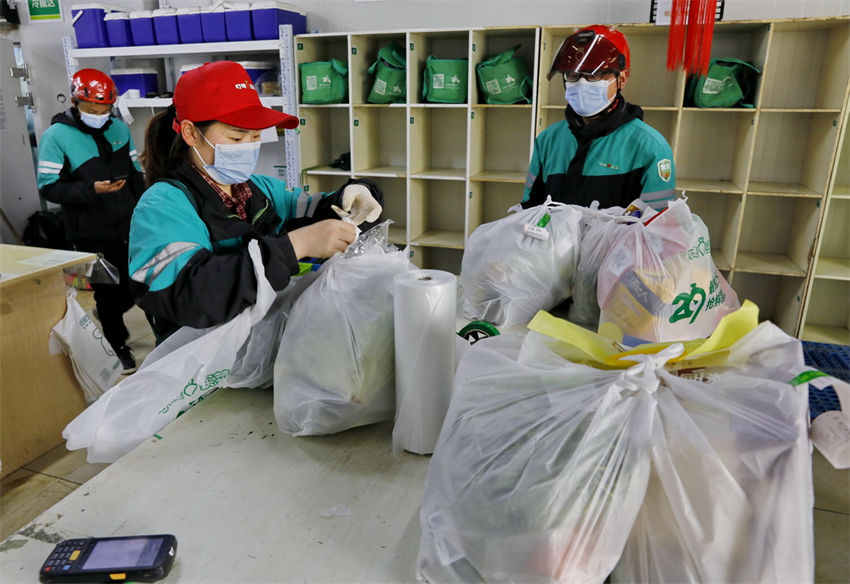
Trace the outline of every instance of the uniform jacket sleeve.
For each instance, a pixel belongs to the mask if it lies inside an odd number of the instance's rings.
[[[39,157],[37,177],[38,187],[42,195],[46,200],[63,205],[82,206],[91,204],[97,197],[93,183],[72,178],[69,171],[61,145],[57,142],[55,129],[52,125],[43,134],[39,144]]]
[[[651,207],[661,210],[667,207],[667,202],[676,199],[675,184],[676,176],[672,151],[668,143],[659,135],[659,140],[655,141],[654,146],[649,152],[647,163],[641,182],[643,187],[639,198]]]
[[[156,183],[145,192],[134,211],[130,232],[130,262],[131,288],[138,305],[150,313],[179,324],[198,328],[211,326],[228,321],[256,301],[257,284],[252,263],[246,245],[224,250],[215,250],[206,226],[183,192],[176,187],[163,183]],[[312,210],[311,221],[319,220],[315,212],[322,195],[307,196],[299,189],[290,192],[280,180],[256,175],[251,179],[271,200],[281,221],[278,232],[254,237],[260,246],[267,278],[275,290],[282,290],[299,270],[298,260],[283,224],[291,219],[303,218]]]

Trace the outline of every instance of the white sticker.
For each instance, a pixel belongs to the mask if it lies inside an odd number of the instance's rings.
[[[374,86],[374,90],[376,94],[382,95],[386,95],[386,90],[387,86],[386,81],[380,79],[376,79]]]
[[[549,232],[545,228],[527,224],[523,224],[523,233],[528,236],[539,240],[544,241],[548,240],[550,236]]]
[[[444,74],[432,74],[432,87],[435,89],[442,89],[445,87],[444,82]]]
[[[492,95],[500,94],[501,90],[499,82],[496,78],[486,82],[485,86],[488,93]]]
[[[318,80],[316,75],[306,76],[306,86],[307,90],[316,90],[318,86]]]

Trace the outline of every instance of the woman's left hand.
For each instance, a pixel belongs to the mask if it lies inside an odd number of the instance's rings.
[[[361,184],[351,184],[344,188],[341,202],[342,208],[347,214],[345,216],[336,209],[335,210],[340,217],[347,217],[355,226],[365,222],[373,222],[378,219],[382,211],[382,207],[372,195],[368,187]]]

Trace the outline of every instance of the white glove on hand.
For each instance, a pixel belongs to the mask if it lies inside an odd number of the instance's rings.
[[[382,211],[381,205],[375,200],[370,191],[365,185],[359,184],[345,186],[343,193],[342,200],[342,209],[333,206],[334,211],[342,218],[346,217],[356,226],[364,222],[374,222],[379,218]]]

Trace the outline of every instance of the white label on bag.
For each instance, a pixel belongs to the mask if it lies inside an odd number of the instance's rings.
[[[527,224],[523,224],[523,233],[528,236],[539,240],[544,241],[548,240],[550,235],[548,231],[544,228]]]
[[[316,90],[318,86],[318,80],[316,75],[311,75],[306,77],[306,86],[307,90]]]
[[[376,79],[374,86],[375,93],[382,95],[386,95],[386,88],[387,86],[386,81],[380,79]]]

